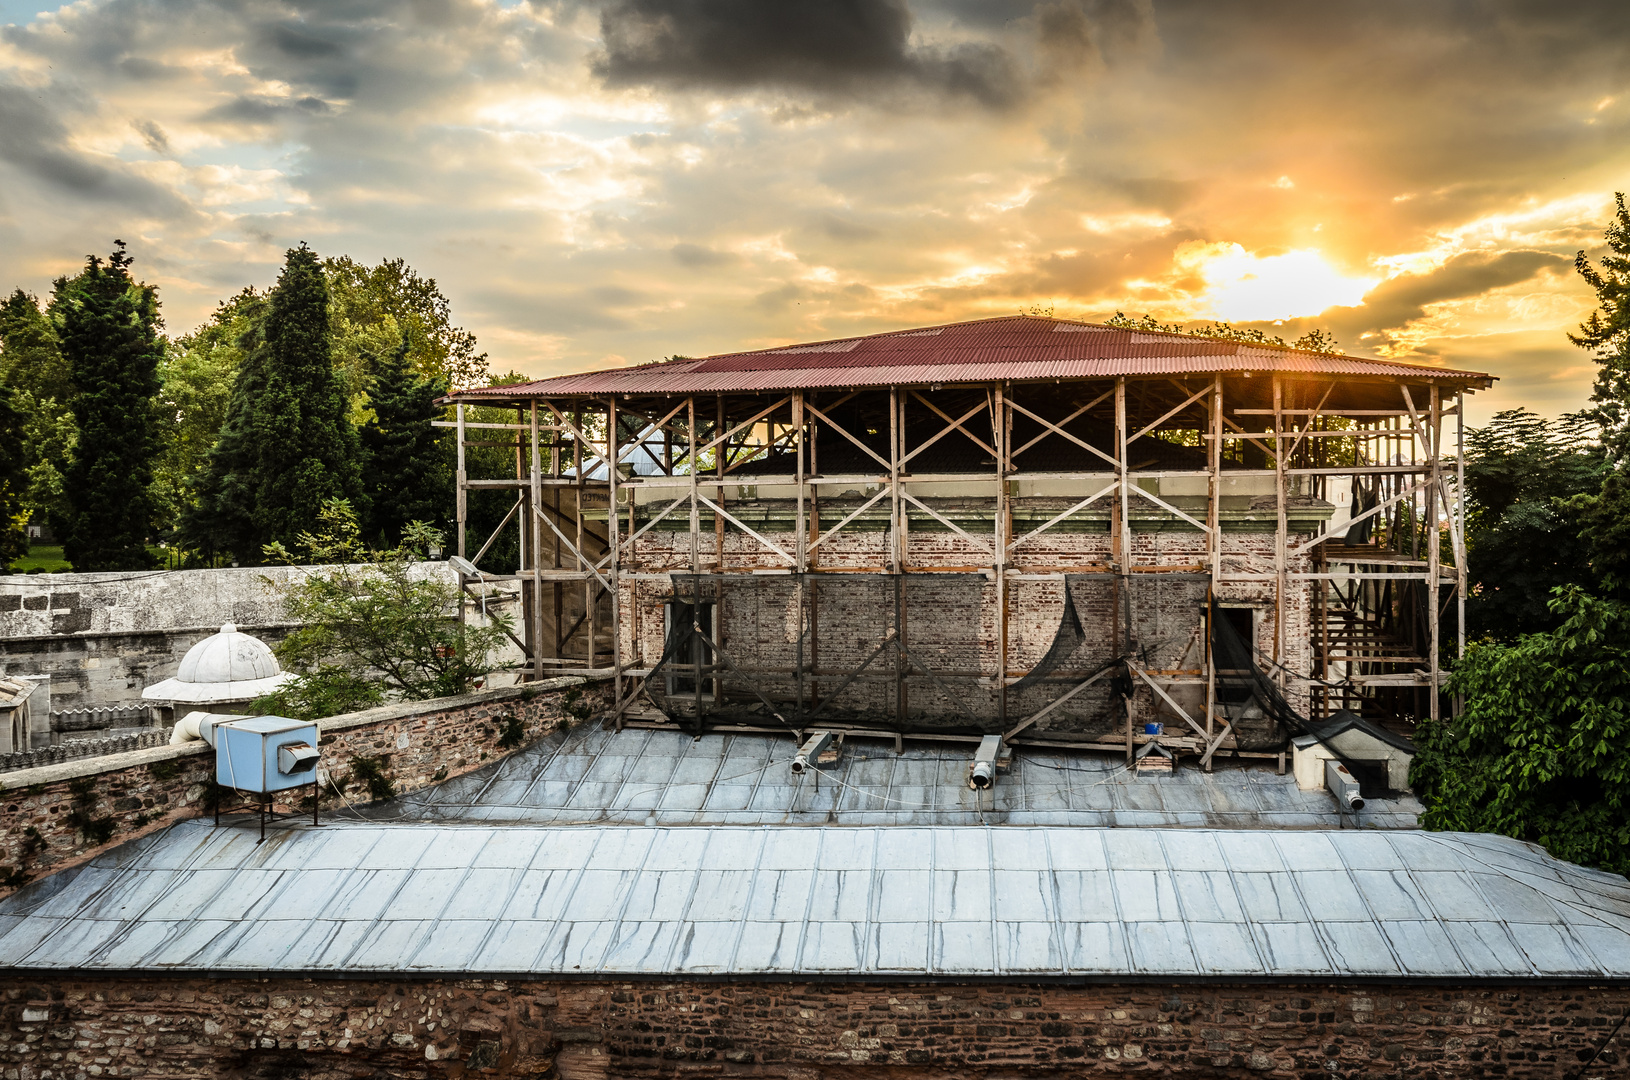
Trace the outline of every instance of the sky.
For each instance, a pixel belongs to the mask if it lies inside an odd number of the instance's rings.
[[[1595,365],[1565,337],[1596,303],[1572,265],[1577,250],[1598,256],[1614,193],[1630,187],[1630,4],[1619,2],[1012,0],[584,0],[79,0],[0,0],[0,286],[46,293],[51,280],[125,239],[142,277],[159,286],[170,332],[186,332],[243,285],[270,285],[291,245],[371,262],[398,256],[438,282],[497,370],[542,375],[1037,310],[1074,318],[1151,314],[1165,321],[1226,320],[1294,338],[1315,327],[1331,330],[1346,352],[1487,371],[1501,380],[1468,409],[1473,423],[1519,405],[1551,416],[1586,405]]]

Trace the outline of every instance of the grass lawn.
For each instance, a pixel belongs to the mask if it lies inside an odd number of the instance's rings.
[[[63,557],[63,550],[61,546],[53,546],[33,544],[28,554],[10,564],[10,573],[18,573],[67,571],[71,569],[70,565]]]
[[[66,572],[72,571],[71,564],[64,559],[62,546],[34,544],[26,556],[11,563],[9,572],[14,574]],[[150,545],[148,549],[155,561],[155,567],[163,569],[174,569],[175,551]]]

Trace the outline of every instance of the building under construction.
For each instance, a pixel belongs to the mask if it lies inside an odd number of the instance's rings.
[[[519,570],[479,576],[521,592],[515,631],[528,680],[588,669],[616,674],[618,722],[729,730],[832,731],[1105,749],[1141,753],[1280,755],[1301,724],[1347,710],[1402,732],[1446,706],[1440,664],[1463,646],[1464,526],[1458,479],[1464,394],[1492,385],[1486,374],[1022,315],[582,374],[457,393],[459,555],[475,566],[518,530]],[[467,537],[469,493],[484,489],[514,491],[514,505],[492,537]],[[469,475],[466,447],[514,449],[502,475]]]

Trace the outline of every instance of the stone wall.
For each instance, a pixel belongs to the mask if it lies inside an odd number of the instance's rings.
[[[456,697],[386,706],[321,721],[322,760],[318,772],[322,809],[338,809],[342,799],[357,803],[408,792],[468,771],[537,740],[565,720],[582,719],[606,707],[610,683],[567,677],[524,686],[494,689]],[[213,749],[201,741],[15,771],[0,777],[0,896],[8,895],[28,880],[81,863],[99,852],[179,820],[212,812],[216,797]],[[309,788],[286,793],[310,809]]]
[[[243,1080],[508,1076],[584,1078],[705,1076],[787,1078],[1171,1076],[1390,1080],[1407,1077],[1561,1078],[1575,1075],[1625,1014],[1630,994],[1624,986],[1102,985],[871,985],[860,983],[555,982],[31,977],[0,978],[0,1061],[17,1080],[96,1075],[162,1078],[233,1076]],[[1615,1039],[1581,1076],[1621,1076],[1626,1049]]]
[[[229,622],[273,645],[292,627],[283,612],[282,594],[291,583],[312,568],[260,567],[133,573],[0,575],[0,674],[50,674],[52,707],[57,711],[138,700],[144,687],[174,676],[187,649]],[[456,577],[446,563],[422,563],[419,573]]]

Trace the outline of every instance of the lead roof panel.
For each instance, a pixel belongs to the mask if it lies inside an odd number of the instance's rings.
[[[1024,975],[1195,978],[1330,975],[1427,978],[1624,976],[1630,966],[1623,879],[1577,872],[1517,842],[1456,834],[1371,834],[1349,831],[1281,836],[1159,828],[1135,834],[1066,827],[940,826],[935,828],[566,826],[334,823],[320,829],[285,823],[261,846],[252,826],[174,825],[138,859],[107,855],[0,903],[0,965],[19,970],[348,972],[389,971],[631,977],[683,972],[733,975],[867,973],[954,979]],[[1269,861],[1296,868],[1303,853],[1340,869],[1259,869]],[[1242,858],[1266,840],[1274,844],[1276,860]],[[337,852],[350,852],[354,865],[336,870]]]

